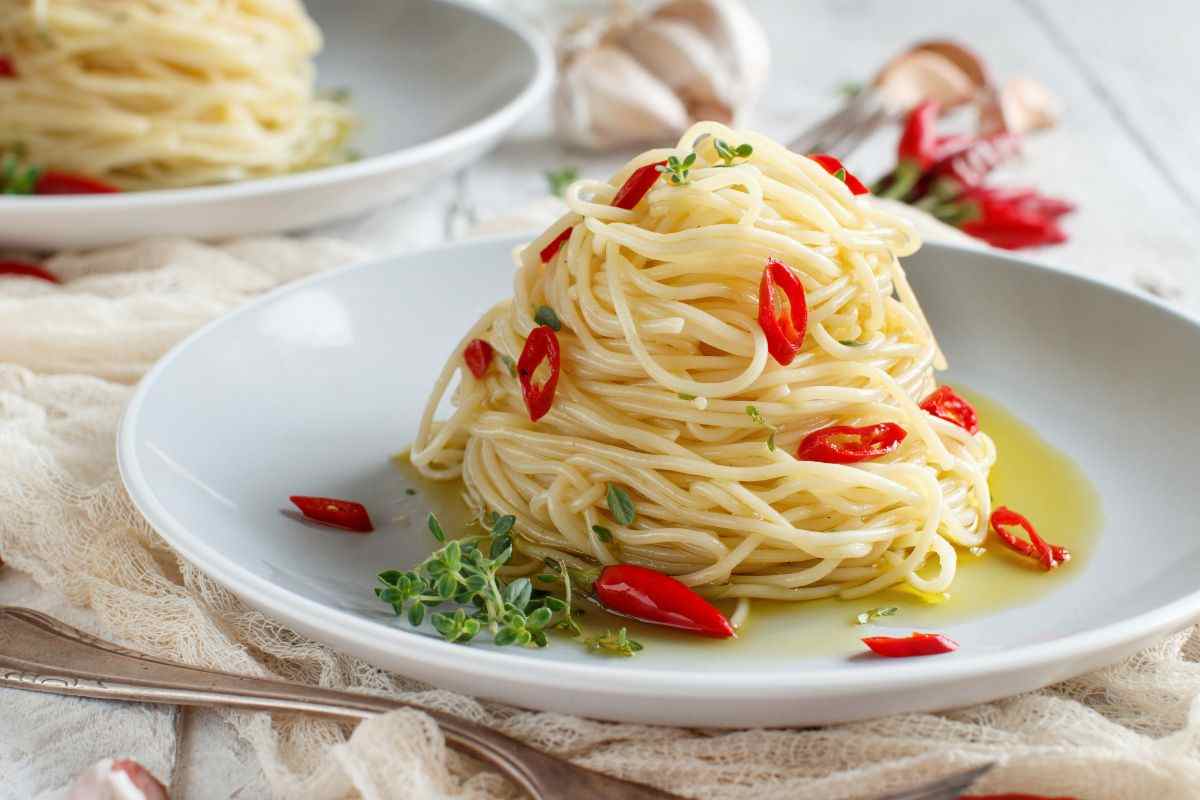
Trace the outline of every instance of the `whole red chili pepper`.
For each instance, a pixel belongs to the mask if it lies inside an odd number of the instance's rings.
[[[296,505],[305,517],[321,523],[355,532],[368,533],[373,531],[373,526],[366,508],[361,504],[356,502],[330,498],[307,496],[290,496],[291,502]]]
[[[464,360],[476,379],[482,379],[488,368],[494,356],[494,349],[486,340],[476,338],[470,341],[464,350]]]
[[[646,567],[628,564],[606,566],[593,584],[593,592],[597,600],[608,610],[649,623],[667,626],[715,638],[728,638],[734,636],[734,630],[723,614],[693,590],[674,578]]]
[[[56,284],[60,284],[61,280],[56,276],[37,264],[12,260],[0,261],[0,275],[18,276],[34,278]]]
[[[94,178],[70,173],[49,170],[42,173],[37,180],[34,193],[40,195],[66,195],[120,193],[117,187]]]
[[[928,178],[933,179],[947,177],[953,179],[964,188],[968,189],[980,186],[986,176],[1002,163],[1018,153],[1020,148],[1020,137],[1006,132],[1002,132],[970,140],[963,146],[946,154],[928,169]]]
[[[796,458],[803,460],[840,464],[856,463],[880,457],[898,448],[907,435],[906,430],[896,423],[887,422],[869,426],[831,426],[810,433],[800,442]]]
[[[807,156],[822,166],[829,174],[837,176],[843,181],[854,195],[869,194],[870,190],[859,179],[846,169],[840,160],[834,156],[826,154],[811,154]]]
[[[561,248],[569,239],[573,230],[573,226],[564,230],[540,251],[540,258],[543,263],[547,263],[552,260]]]
[[[861,639],[873,652],[884,657],[897,658],[933,655],[951,652],[957,650],[959,644],[941,634],[915,632],[907,637],[892,637],[884,636],[868,637]]]
[[[16,69],[10,58],[6,56],[0,55],[0,78],[13,78],[17,77]]]
[[[973,406],[947,385],[938,388],[920,403],[920,408],[932,415],[957,425],[972,434],[978,433],[979,429],[978,415]]]
[[[614,197],[611,205],[621,209],[631,210],[637,205],[659,178],[661,174],[658,170],[659,166],[667,165],[667,160],[646,165],[635,170],[620,188]]]
[[[968,207],[970,215],[960,226],[963,231],[998,247],[1010,249],[1059,243],[1066,240],[1066,235],[1057,222],[1058,217],[1072,210],[1073,206],[1065,201],[1044,197],[1030,190],[1015,192],[975,187],[964,194],[963,203]]]
[[[760,279],[759,292],[758,322],[766,337],[770,354],[780,364],[785,366],[791,363],[802,346],[806,331],[808,314],[805,291],[799,279],[791,269],[779,261],[772,259],[767,264]],[[777,297],[776,287],[782,291],[783,298]]]
[[[991,528],[1006,546],[1022,555],[1038,559],[1045,570],[1049,571],[1063,562],[1070,560],[1071,554],[1067,548],[1046,542],[1038,533],[1033,525],[1026,517],[1004,506],[999,506],[993,512],[990,519]],[[1019,539],[1005,528],[1019,525],[1030,538],[1026,540]]]
[[[897,154],[900,161],[912,161],[922,172],[941,158],[936,151],[938,138],[935,128],[940,111],[940,105],[937,101],[927,100],[915,107],[908,116],[897,149]]]
[[[548,326],[542,325],[533,329],[526,341],[517,363],[517,370],[524,400],[532,421],[537,421],[549,411],[552,405],[561,368],[559,343],[555,331]],[[549,377],[540,385],[535,384],[533,379],[534,373],[543,360],[547,362],[550,372]]]

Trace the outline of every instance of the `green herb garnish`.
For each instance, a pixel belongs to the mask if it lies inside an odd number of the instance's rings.
[[[42,172],[41,168],[24,164],[20,151],[6,153],[0,160],[0,193],[12,195],[30,195],[35,193],[38,180]]]
[[[753,148],[749,143],[744,143],[735,147],[727,143],[721,139],[715,139],[714,143],[714,147],[718,156],[726,163],[717,166],[731,167],[734,160],[738,158],[747,158],[753,154]]]
[[[638,642],[629,638],[627,628],[623,627],[616,631],[608,630],[603,634],[587,639],[585,643],[592,652],[599,652],[626,657],[632,656],[643,649],[642,645]]]
[[[541,305],[536,310],[534,316],[534,320],[540,325],[548,326],[557,332],[561,330],[562,326],[561,322],[556,313],[552,308],[546,305]]]
[[[688,182],[689,171],[696,161],[696,152],[691,152],[682,161],[673,155],[667,158],[667,165],[658,165],[657,171],[665,175],[673,185],[682,185]]]
[[[899,612],[898,607],[877,607],[861,613],[856,616],[856,623],[859,625],[865,625],[880,618],[893,616]]]
[[[682,400],[689,401],[695,400],[697,396],[693,394],[680,392],[682,393],[677,393],[677,397]]]
[[[449,541],[410,571],[389,570],[379,573],[375,596],[392,607],[397,616],[405,616],[412,626],[422,625],[428,612],[430,623],[441,636],[450,642],[468,642],[482,631],[489,632],[495,645],[546,646],[548,629],[559,628],[578,638],[582,634],[571,608],[571,578],[565,566],[548,560],[547,565],[558,569],[559,575],[543,574],[536,577],[542,582],[562,581],[564,588],[564,599],[534,588],[530,578],[520,577],[505,584],[498,571],[512,556],[511,532],[516,519],[512,515],[496,516],[490,515],[490,536]],[[432,513],[429,519],[429,530],[440,543],[446,536]],[[490,556],[484,553],[484,545],[488,546]]]
[[[592,530],[600,541],[606,543],[612,542],[613,536],[611,530],[603,526],[597,525],[593,525]]]
[[[838,340],[841,345],[849,347],[861,347],[866,345],[868,343],[852,340]]]
[[[550,192],[555,196],[562,197],[567,187],[580,177],[577,167],[568,166],[557,170],[546,171],[544,174],[548,183]]]
[[[609,483],[607,489],[607,503],[614,519],[623,526],[631,525],[636,519],[636,507],[626,491],[615,484]]]
[[[506,354],[500,354],[500,359],[505,365],[511,377],[516,377],[517,372],[516,367],[516,363],[514,359]]]
[[[766,443],[769,451],[774,452],[776,448],[776,443],[775,439],[776,435],[779,431],[778,427],[768,423],[755,405],[746,405],[746,413],[754,423],[768,429],[769,433]]]

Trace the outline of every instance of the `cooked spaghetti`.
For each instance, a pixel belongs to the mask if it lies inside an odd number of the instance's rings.
[[[256,178],[326,165],[344,159],[344,145],[353,117],[342,103],[315,95],[312,58],[321,47],[320,32],[297,0],[257,0],[195,3],[188,0],[0,0],[0,53],[7,74],[0,76],[0,149],[19,148],[30,162],[49,169],[92,175],[123,189],[179,187]]]
[[[853,196],[841,176],[756,134],[704,122],[688,130],[675,149],[650,151],[634,159],[610,183],[582,180],[566,191],[567,214],[519,254],[512,299],[496,305],[468,332],[438,378],[409,457],[421,474],[434,479],[462,479],[471,506],[517,517],[515,547],[532,571],[548,556],[571,564],[633,562],[671,574],[708,596],[797,600],[836,596],[854,599],[903,582],[922,592],[945,592],[956,574],[956,546],[978,546],[986,536],[990,506],[987,478],[995,453],[992,441],[918,407],[936,387],[933,371],[945,364],[898,259],[920,245],[908,225]],[[520,356],[541,305],[554,310],[562,366],[550,410],[534,423],[518,379],[498,360],[478,379],[464,366],[463,349],[475,338],[486,340],[502,360]],[[787,367],[772,358],[759,318],[759,287],[768,259],[783,261],[799,278],[807,295],[808,325],[799,351]],[[864,426],[895,422],[908,434],[895,451],[854,464],[801,460],[796,451],[808,434],[833,425]],[[612,205],[618,187],[638,168],[695,151],[698,158],[681,184],[660,178],[631,211]],[[636,520],[620,525],[607,500],[610,485],[624,488],[636,509]],[[715,150],[716,141],[751,144],[752,155],[730,161]],[[444,420],[433,419],[448,392],[455,410]],[[555,253],[550,245],[569,227],[569,237]]]

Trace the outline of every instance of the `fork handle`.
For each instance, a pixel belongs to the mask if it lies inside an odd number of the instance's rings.
[[[38,612],[24,608],[0,607],[0,687],[105,699],[193,706],[225,706],[274,712],[291,711],[345,718],[361,719],[400,708],[416,708],[436,720],[450,746],[488,762],[519,785],[535,800],[596,800],[618,797],[634,800],[667,800],[676,796],[652,788],[609,777],[546,754],[484,726],[401,701],[191,667],[147,656],[98,639]]]

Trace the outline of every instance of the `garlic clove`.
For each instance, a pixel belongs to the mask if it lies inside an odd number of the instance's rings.
[[[627,53],[612,46],[600,46],[577,54],[563,69],[555,99],[555,114],[559,129],[569,141],[589,148],[606,149],[674,138],[681,134],[689,124],[687,109],[674,92]]]
[[[927,50],[915,50],[906,53],[886,65],[875,78],[875,86],[882,94],[885,102],[892,110],[905,111],[925,100],[935,100],[947,109],[974,100],[981,87],[965,72],[953,62],[935,52]]]
[[[930,52],[940,56],[956,66],[978,87],[985,87],[991,83],[985,63],[975,52],[960,44],[949,40],[928,40],[913,46],[912,51]]]
[[[981,128],[986,132],[1003,131],[1018,134],[1054,127],[1061,113],[1060,100],[1044,85],[1032,79],[1019,77],[1008,80],[1000,90],[992,95],[981,111]]]
[[[725,72],[722,61],[712,42],[693,26],[667,19],[652,19],[645,24],[631,27],[622,41],[623,47],[651,73],[671,88],[687,107],[699,104],[723,109],[718,121],[729,121],[732,115],[727,102],[728,88],[723,85]]]
[[[765,87],[769,69],[769,44],[765,31],[757,20],[740,0],[674,0],[658,8],[653,15],[655,19],[679,21],[695,28],[706,38],[723,63],[717,96],[721,103],[732,109],[735,121],[756,102]]]

